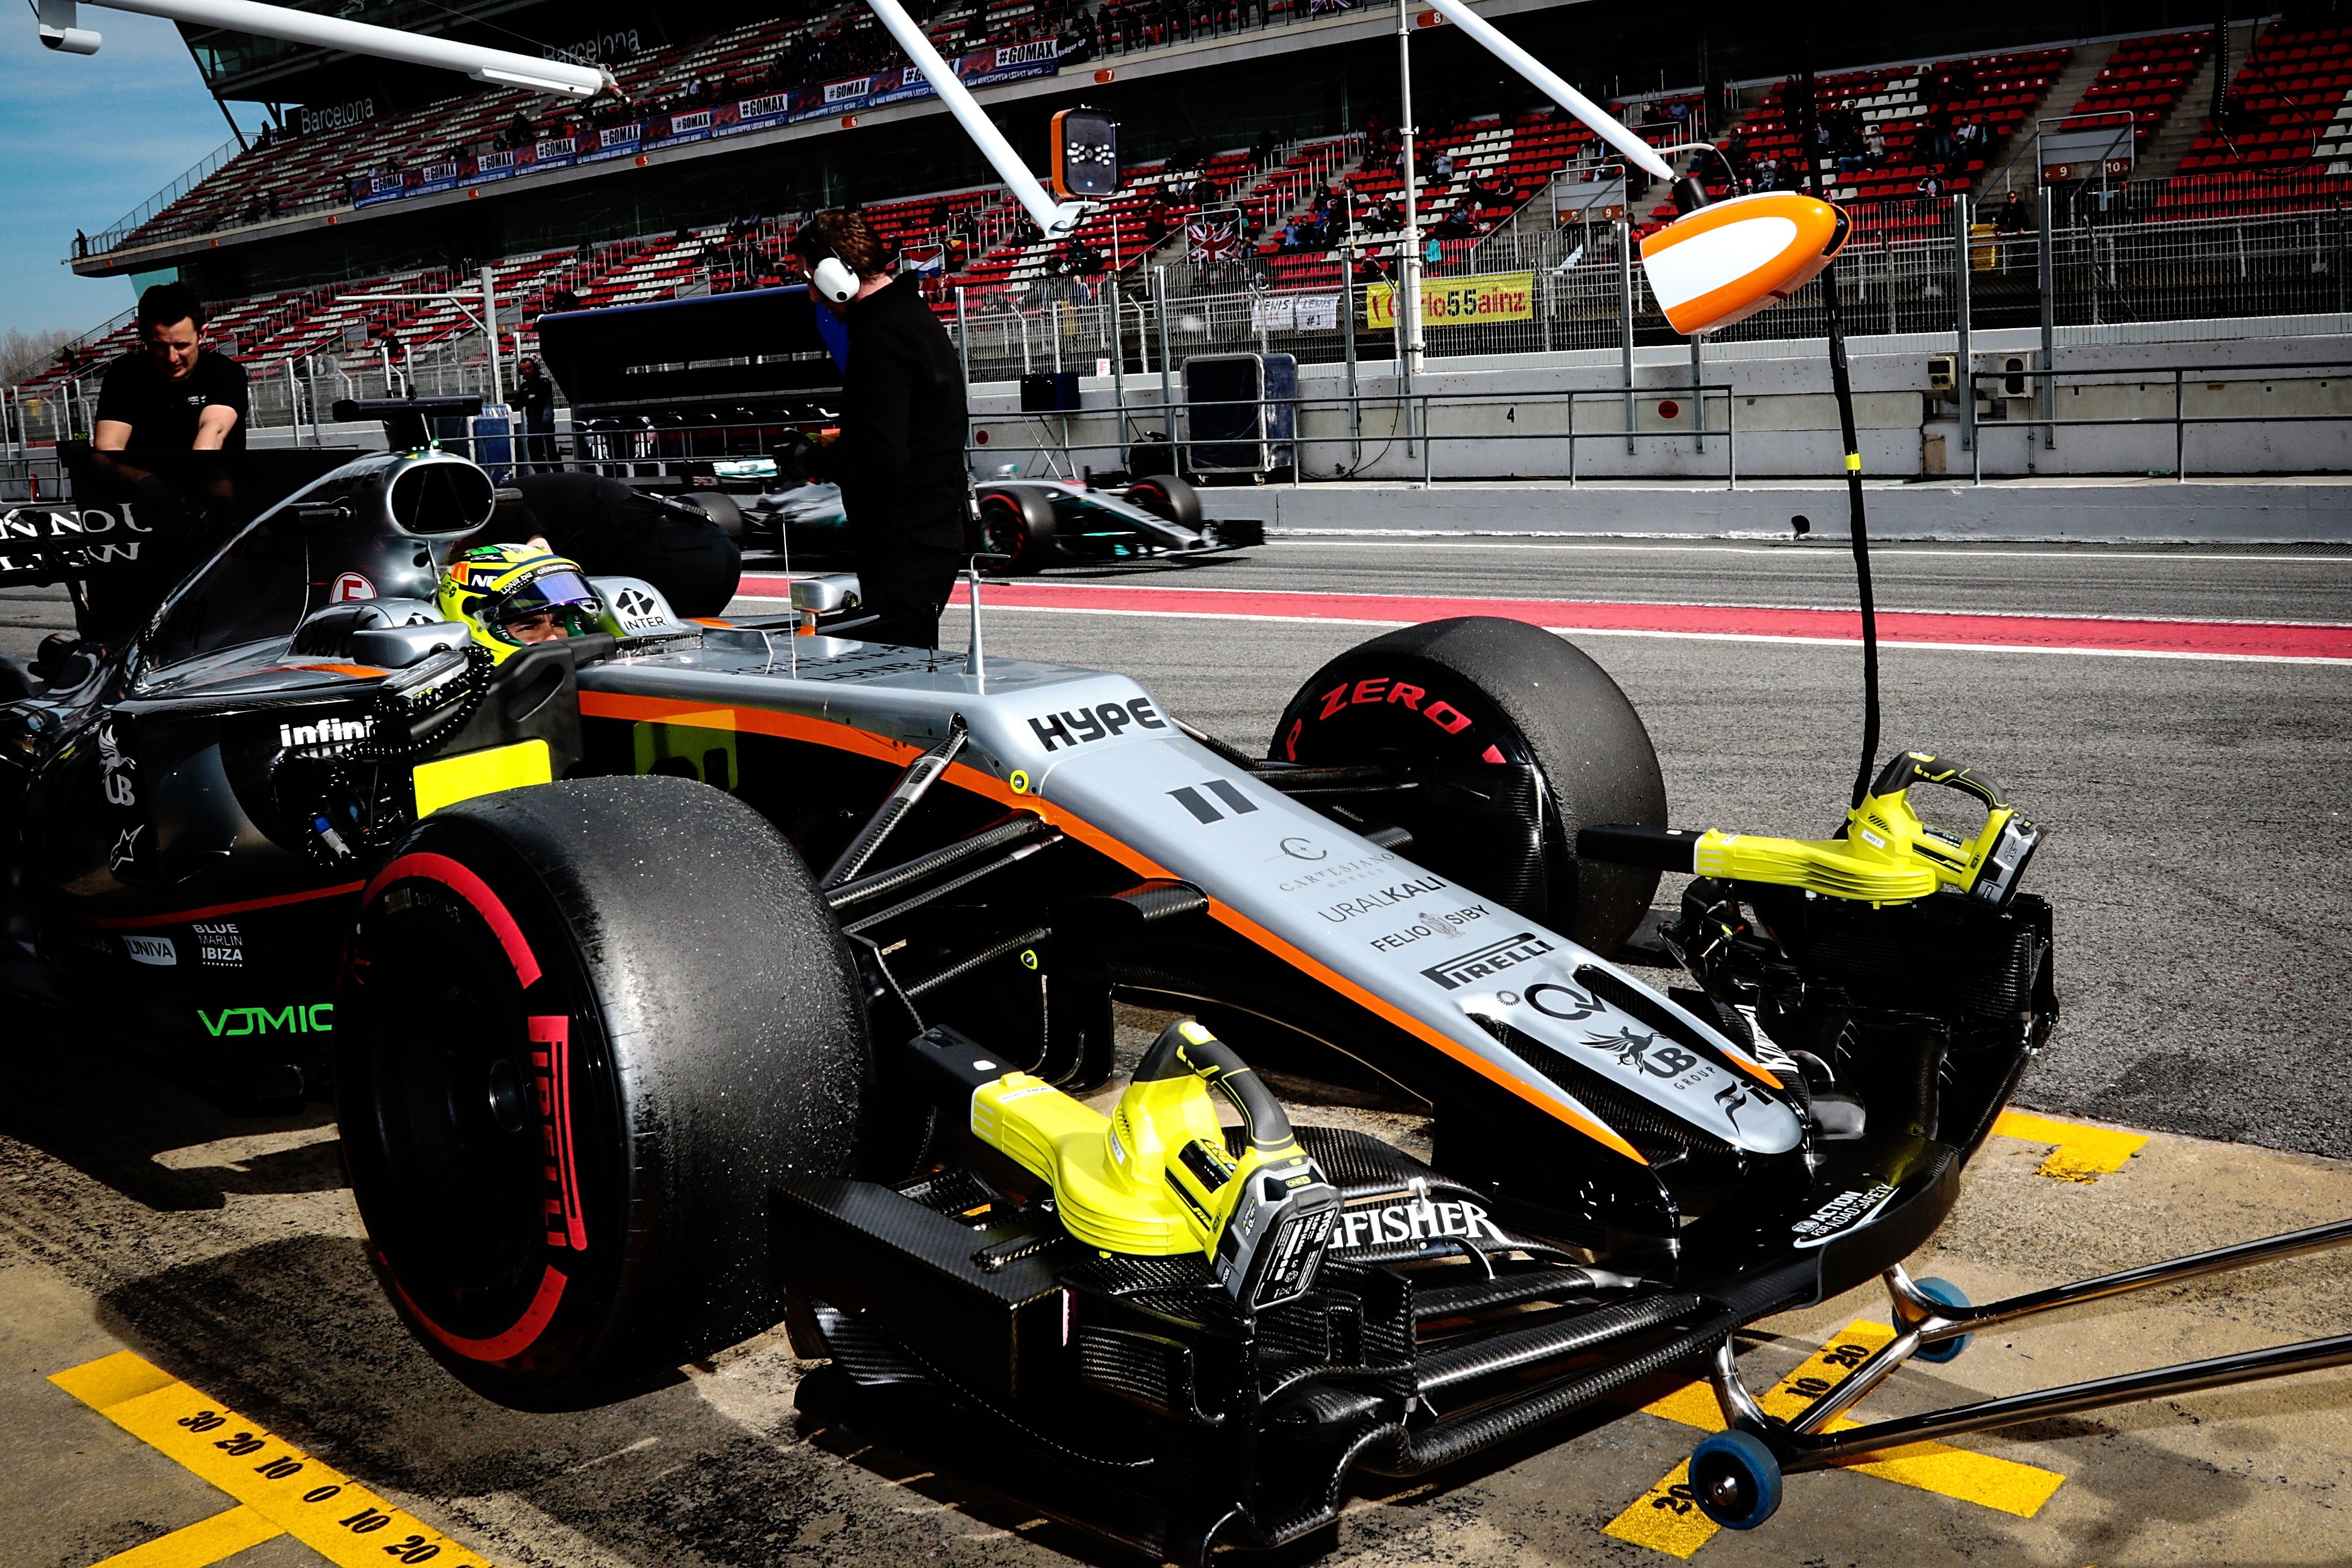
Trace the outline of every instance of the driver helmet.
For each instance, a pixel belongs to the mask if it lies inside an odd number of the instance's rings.
[[[472,640],[488,649],[496,664],[530,644],[598,630],[605,607],[576,562],[530,545],[497,543],[460,550],[440,580],[436,601],[444,617],[467,625]]]

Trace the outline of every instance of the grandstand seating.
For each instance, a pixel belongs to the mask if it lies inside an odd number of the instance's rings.
[[[2060,47],[1818,76],[1815,84],[1820,115],[1848,152],[1845,171],[1834,155],[1815,160],[1824,192],[1843,202],[1885,202],[1916,194],[1930,181],[1948,192],[1967,191],[1984,168],[1988,154],[2016,131],[2064,68],[2073,50]],[[1746,188],[1793,187],[1801,161],[1790,81],[1775,84],[1735,128]],[[1718,165],[1706,171],[1711,194],[1730,194]],[[1925,214],[1895,219],[1898,228],[1933,223]],[[1874,134],[1885,143],[1883,155],[1870,156],[1867,139]],[[1654,220],[1672,217],[1668,207],[1652,214]],[[1966,126],[1975,129],[1966,139],[1957,134]]]
[[[301,136],[276,134],[243,152],[141,225],[122,243],[139,243],[180,234],[215,232],[299,212],[343,205],[353,178],[634,121],[638,119],[866,74],[904,61],[863,4],[845,4],[802,20],[766,18],[688,43],[645,51],[612,66],[628,105],[547,114],[544,100],[520,89],[496,89],[455,95],[391,115]],[[955,51],[1094,31],[1088,10],[1097,0],[948,0],[930,19],[929,34],[944,51]],[[1277,5],[1259,20],[1284,19],[1290,7]],[[1223,26],[1239,26],[1238,12],[1225,16]]]
[[[2352,194],[2352,28],[2323,27],[2276,33],[2260,41],[2234,78],[2228,126],[2207,123],[2159,198],[2157,216],[2194,217],[2266,208],[2273,211],[2339,206]]]
[[[1899,235],[1949,224],[1941,202],[1905,202],[1929,178],[1966,191],[2065,69],[2072,49],[2059,47],[1822,75],[1818,99],[1850,162],[1818,159],[1825,186],[1869,232]],[[2352,28],[2307,27],[2263,37],[2238,74],[2226,131],[2207,124],[2169,183],[2106,209],[2109,222],[2189,218],[2341,204],[2352,197]],[[1206,202],[1240,207],[1260,279],[1274,288],[1336,288],[1342,263],[1330,252],[1283,252],[1278,230],[1327,182],[1340,185],[1366,255],[1390,260],[1402,235],[1381,214],[1402,183],[1392,166],[1352,169],[1357,142],[1327,141],[1288,148],[1284,162],[1261,164],[1239,148],[1210,155],[1197,172],[1163,163],[1132,169],[1119,195],[1087,206],[1076,237],[1103,261],[1132,267],[1180,235]],[[562,289],[590,308],[770,283],[784,276],[788,221],[765,219],[502,258],[497,265],[504,353],[530,348],[529,322]],[[461,309],[434,301],[352,301],[348,295],[473,290],[475,274],[424,271],[325,287],[260,295],[218,306],[210,329],[261,378],[309,354],[416,353],[476,329]],[[1436,230],[1447,266],[1468,262],[1478,236],[1567,169],[1612,167],[1591,132],[1556,110],[1475,116],[1420,136],[1423,226]],[[869,204],[864,214],[887,243],[921,263],[938,256],[934,308],[950,312],[949,287],[961,284],[974,308],[1025,295],[1066,256],[1068,242],[1037,239],[1007,192],[992,184]],[[195,212],[277,200],[283,210],[320,182],[340,183],[358,151],[497,136],[521,96],[484,93],[248,153],[183,200]],[[874,47],[866,30],[838,11],[792,27],[760,22],[624,64],[634,90],[709,96],[715,79],[738,91],[796,48],[837,64]],[[2141,138],[2203,107],[2179,98],[2210,46],[2210,34],[2174,32],[2126,40],[2078,101],[2082,113],[2128,116]],[[1789,81],[1769,85],[1723,139],[1751,181],[1769,162],[1784,184],[1800,157]],[[1052,22],[1031,0],[950,0],[929,20],[943,47]],[[29,389],[98,369],[133,342],[127,320],[74,349],[70,361],[27,382]],[[1436,225],[1465,201],[1471,178],[1512,188],[1509,202],[1484,204],[1470,235],[1449,236]],[[1857,166],[1852,151],[1874,132],[1884,153]],[[1966,147],[1939,141],[1963,123],[1983,128]],[[1729,193],[1719,164],[1702,169],[1715,195]],[[1656,119],[1677,100],[1661,99],[1630,111]],[[1440,157],[1451,160],[1451,181],[1435,178]]]
[[[2208,49],[2209,34],[2200,31],[2137,37],[2119,43],[2098,76],[2067,116],[2070,128],[2091,128],[2131,122],[2136,141],[2144,146],[2168,113],[2177,97],[2194,77]]]
[[[1458,265],[1499,219],[1541,193],[1557,172],[1598,141],[1588,128],[1548,107],[1508,118],[1495,113],[1447,127],[1425,130],[1416,138],[1416,175],[1422,183],[1418,217],[1424,231],[1437,237],[1445,266]],[[1355,238],[1362,256],[1391,259],[1403,237],[1401,226],[1381,214],[1402,197],[1402,172],[1390,163],[1349,173],[1345,180],[1346,196],[1355,214]],[[1343,259],[1331,252],[1285,253],[1276,235],[1259,245],[1271,286],[1277,287],[1338,287]],[[1441,226],[1457,207],[1465,212],[1473,233],[1449,236]],[[1474,181],[1489,192],[1510,192],[1474,201],[1469,192]],[[1343,219],[1334,224],[1330,237],[1335,245],[1347,226]]]

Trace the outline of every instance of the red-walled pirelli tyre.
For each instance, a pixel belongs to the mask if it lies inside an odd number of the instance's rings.
[[[1204,525],[1204,510],[1197,490],[1183,479],[1168,474],[1138,479],[1124,491],[1125,498],[1150,514],[1198,532]]]
[[[977,497],[982,548],[982,570],[1004,577],[1036,573],[1053,555],[1057,521],[1051,502],[1034,490],[1018,486],[982,488]]]
[[[1642,719],[1615,682],[1583,653],[1559,636],[1514,621],[1471,617],[1428,622],[1376,637],[1328,663],[1302,686],[1276,725],[1270,757],[1317,766],[1402,758],[1441,770],[1443,787],[1363,799],[1362,810],[1391,818],[1415,831],[1409,857],[1493,894],[1604,956],[1621,946],[1650,907],[1659,873],[1576,859],[1572,846],[1579,828],[1606,823],[1666,825],[1665,799],[1657,757]],[[1513,878],[1507,832],[1460,831],[1473,806],[1500,806],[1513,798],[1507,789],[1479,798],[1480,768],[1500,764],[1530,764],[1541,786],[1525,805],[1528,872]]]
[[[446,1368],[483,1396],[524,1409],[584,1406],[775,1324],[784,1313],[772,1263],[771,1192],[788,1175],[845,1173],[871,1070],[862,1009],[844,941],[795,852],[769,823],[730,796],[688,779],[593,779],[498,793],[443,809],[419,823],[365,891],[339,1008],[337,1076],[343,1148],[376,1267],[399,1314]]]

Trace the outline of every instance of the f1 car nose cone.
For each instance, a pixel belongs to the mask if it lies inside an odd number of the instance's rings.
[[[488,1082],[488,1104],[492,1120],[500,1130],[509,1134],[520,1133],[525,1124],[525,1095],[520,1075],[511,1061],[502,1056],[491,1065]]]

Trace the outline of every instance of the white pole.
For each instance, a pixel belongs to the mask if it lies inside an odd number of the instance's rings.
[[[246,0],[91,0],[91,4],[174,21],[466,73],[476,80],[584,99],[616,87],[611,73],[601,67],[551,60]],[[73,53],[96,53],[100,36],[72,27],[75,0],[44,0],[39,26],[44,41],[73,32]]]
[[[504,403],[504,394],[500,366],[494,274],[493,267],[486,264],[479,269],[483,308],[483,320],[486,331],[488,371],[490,393],[489,402],[493,404]]]
[[[1470,9],[1460,0],[1427,0],[1428,4],[1538,89],[1655,178],[1674,180],[1672,169],[1650,145],[1578,91]]]
[[[867,0],[869,6],[909,59],[924,74],[938,96],[1043,231],[1049,235],[1065,235],[1075,228],[1080,203],[1059,208],[936,49],[924,31],[896,0]],[[214,4],[235,3],[231,0],[203,0]]]
[[[1405,428],[1410,456],[1413,429],[1411,400],[1423,350],[1421,302],[1421,231],[1418,224],[1414,130],[1410,59],[1410,0],[1399,0],[1398,30],[1401,92],[1401,169],[1403,183],[1404,241],[1397,304],[1398,358],[1404,398]]]

